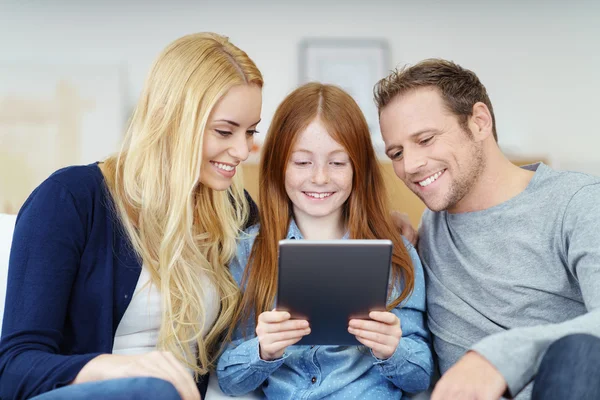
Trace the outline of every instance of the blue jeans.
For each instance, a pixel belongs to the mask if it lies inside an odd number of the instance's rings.
[[[97,399],[116,400],[181,400],[180,396],[173,385],[167,381],[156,378],[143,377],[139,378],[127,378],[90,382],[67,386],[36,396],[31,400],[93,400]]]
[[[534,383],[532,395],[532,400],[559,400],[600,399],[600,338],[595,336],[582,334],[576,334],[561,338],[552,344],[543,358]]]

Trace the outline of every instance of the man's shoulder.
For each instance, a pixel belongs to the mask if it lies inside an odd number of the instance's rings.
[[[426,208],[422,215],[418,230],[418,236],[419,238],[417,248],[418,252],[421,256],[423,251],[427,251],[430,246],[434,245],[434,241],[439,245],[441,239],[437,233],[441,231],[445,231],[444,226],[446,220],[444,217],[445,211],[436,212]]]
[[[600,177],[581,172],[556,170],[546,165],[541,166],[542,177],[540,180],[538,187],[542,190],[552,191],[558,196],[562,195],[570,198],[574,194],[584,187],[589,186],[595,186],[600,184]]]
[[[426,208],[421,217],[421,220],[419,226],[419,238],[423,232],[432,230],[434,227],[444,223],[445,220],[444,215],[447,211],[433,211],[427,208]]]

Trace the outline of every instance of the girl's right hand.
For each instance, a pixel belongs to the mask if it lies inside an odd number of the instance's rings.
[[[311,332],[308,321],[304,320],[290,320],[291,316],[288,312],[282,311],[268,311],[260,314],[258,318],[258,323],[256,329],[256,333],[259,343],[260,356],[262,360],[271,361],[282,357],[286,348],[298,342],[303,336],[307,335]]]
[[[200,400],[200,395],[192,374],[176,358],[171,352],[163,351],[151,351],[153,352],[137,355],[126,355],[104,354],[93,359],[84,366],[75,379],[72,384],[112,379],[138,377],[152,377],[162,379],[171,383],[175,388],[183,400]]]

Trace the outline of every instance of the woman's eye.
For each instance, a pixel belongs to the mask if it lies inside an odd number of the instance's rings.
[[[311,162],[307,161],[295,161],[294,164],[300,166],[304,166],[309,164]]]
[[[232,133],[231,131],[227,131],[223,130],[215,129],[216,132],[222,136],[228,136],[232,135]]]
[[[339,162],[335,161],[331,163],[335,166],[340,166],[338,167],[344,166],[348,163],[345,162]]]
[[[246,131],[247,136],[253,136],[258,133],[259,133],[259,131],[254,129],[255,130],[250,130]]]

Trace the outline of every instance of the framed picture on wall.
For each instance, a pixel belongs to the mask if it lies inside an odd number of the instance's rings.
[[[299,80],[301,84],[313,81],[338,85],[349,93],[356,101],[365,115],[372,137],[375,149],[379,155],[384,155],[384,145],[380,133],[377,110],[373,98],[373,88],[377,81],[386,76],[390,69],[390,52],[387,40],[379,39],[307,38],[300,43],[299,56]]]

